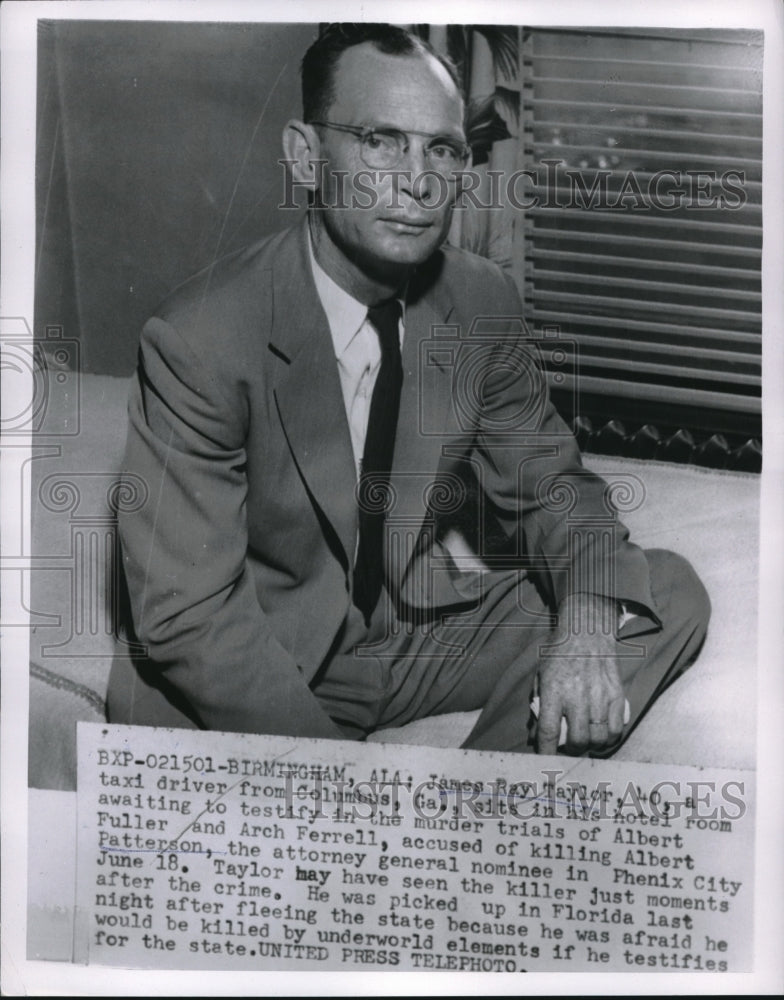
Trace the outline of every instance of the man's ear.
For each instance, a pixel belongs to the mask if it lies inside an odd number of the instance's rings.
[[[320,147],[320,140],[315,128],[296,119],[292,119],[284,126],[282,140],[284,156],[291,171],[294,182],[300,186],[308,187],[314,192],[319,189],[321,182],[321,170],[325,160],[319,159]]]

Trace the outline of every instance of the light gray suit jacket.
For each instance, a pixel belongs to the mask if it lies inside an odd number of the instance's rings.
[[[120,534],[136,632],[151,657],[138,673],[126,663],[113,668],[109,695],[110,717],[117,721],[166,725],[191,723],[215,730],[336,735],[307,685],[326,658],[352,599],[352,565],[357,533],[356,470],[329,328],[310,273],[305,226],[299,225],[218,262],[176,290],[142,332],[138,373],[129,404],[130,423],[124,469],[145,478],[150,498],[141,510],[121,515]],[[487,501],[555,605],[587,575],[581,560],[597,557],[572,530],[576,522],[607,521],[606,483],[583,470],[574,439],[548,400],[546,383],[521,340],[520,301],[511,278],[484,259],[446,246],[416,272],[408,287],[403,354],[404,379],[392,477],[395,500],[388,517],[387,587],[402,615],[411,607],[455,605],[463,599],[434,536],[437,516],[461,500],[454,471],[468,462]],[[640,605],[656,621],[645,558],[619,523],[595,579],[603,593]]]

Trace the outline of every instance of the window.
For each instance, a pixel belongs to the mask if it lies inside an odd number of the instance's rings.
[[[664,437],[678,430],[690,432],[698,443],[720,433],[733,449],[761,435],[761,286],[762,34],[744,31],[690,31],[526,29],[521,33],[523,78],[521,113],[523,159],[537,180],[523,226],[522,247],[524,302],[528,323],[539,336],[555,331],[578,346],[579,415],[597,427],[615,418],[631,436],[644,425],[655,425]],[[568,420],[576,373],[572,369],[552,394]]]

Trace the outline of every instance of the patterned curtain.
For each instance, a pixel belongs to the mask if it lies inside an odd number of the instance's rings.
[[[412,30],[429,41],[437,51],[449,55],[458,67],[467,109],[467,136],[472,149],[473,171],[480,181],[470,195],[464,195],[454,217],[450,238],[452,243],[489,258],[506,268],[512,268],[514,256],[514,225],[516,213],[510,210],[504,178],[510,176],[520,163],[521,143],[520,117],[522,76],[520,62],[522,29],[514,26],[476,25],[413,25]]]

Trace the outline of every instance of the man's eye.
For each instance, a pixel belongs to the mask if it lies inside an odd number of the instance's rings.
[[[429,155],[435,159],[443,161],[452,160],[457,160],[459,157],[456,147],[448,143],[438,143],[430,146],[428,150]]]
[[[395,141],[393,137],[382,133],[372,132],[367,134],[364,141],[367,147],[374,150],[387,149],[392,149],[395,145]]]

